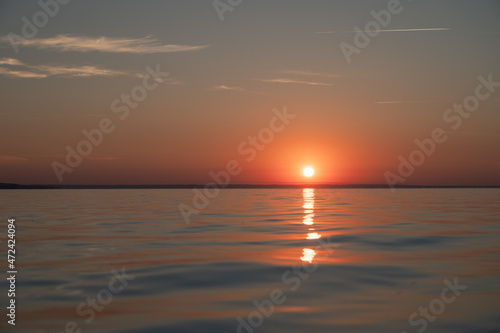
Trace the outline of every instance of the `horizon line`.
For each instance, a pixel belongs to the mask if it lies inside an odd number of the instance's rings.
[[[500,185],[425,185],[419,184],[397,185],[392,186],[387,184],[374,183],[370,184],[354,183],[262,183],[256,184],[243,183],[239,184],[217,184],[218,188],[236,189],[255,188],[346,188],[371,188],[375,189],[390,188],[480,188],[500,188]],[[93,184],[30,184],[5,183],[0,183],[0,189],[191,189],[204,188],[208,184],[198,184],[194,183],[180,184]]]

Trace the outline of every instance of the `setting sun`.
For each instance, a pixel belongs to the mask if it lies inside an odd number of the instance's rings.
[[[314,174],[314,169],[310,167],[305,167],[307,168],[304,168],[303,172],[304,176],[309,177],[313,176]]]

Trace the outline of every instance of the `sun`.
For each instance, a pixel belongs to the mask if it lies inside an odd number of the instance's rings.
[[[314,174],[314,169],[310,167],[305,167],[307,168],[304,168],[303,172],[304,176],[309,177],[313,176]]]

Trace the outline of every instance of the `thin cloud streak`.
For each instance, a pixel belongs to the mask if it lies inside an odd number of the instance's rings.
[[[3,163],[24,163],[28,161],[28,159],[22,157],[10,155],[0,155],[0,162]]]
[[[200,50],[209,46],[207,45],[197,46],[170,44],[163,44],[157,39],[151,36],[140,38],[120,38],[100,37],[96,38],[85,36],[59,35],[54,37],[46,38],[23,39],[17,42],[20,46],[31,47],[42,49],[51,49],[60,52],[66,52],[70,51],[79,52],[89,52],[94,51],[110,53],[127,53],[138,54],[161,53],[192,51]],[[7,36],[0,37],[0,42],[7,43],[11,43]]]
[[[103,76],[110,76],[129,75],[124,72],[107,69],[102,68],[94,66],[86,66],[71,68],[72,67],[52,66],[39,66],[38,68],[43,71],[51,75],[73,76],[78,77]]]
[[[234,86],[218,85],[220,86],[214,86],[208,89],[208,90],[213,91],[221,90],[224,91],[232,91],[243,92],[260,94],[264,94],[265,93],[254,91],[250,91],[240,87]]]
[[[44,74],[31,72],[27,71],[21,71],[9,69],[2,67],[0,67],[0,75],[16,78],[45,78],[49,75]]]
[[[102,76],[106,77],[126,75],[128,76],[132,74],[121,71],[108,69],[97,66],[90,66],[92,65],[70,67],[55,65],[30,65],[22,62],[17,59],[9,58],[2,58],[0,61],[0,75],[18,78],[45,78],[50,76],[73,77],[85,77]],[[16,67],[22,67],[20,68],[14,68]]]
[[[281,78],[277,78],[279,79],[257,79],[257,81],[265,82],[270,83],[276,83],[295,84],[301,84],[317,86],[330,86],[334,85],[329,83],[315,82],[307,81],[291,79]]]
[[[369,32],[407,32],[428,31],[447,31],[452,29],[450,28],[417,28],[413,29],[393,29],[381,30],[369,31],[363,30],[361,31],[366,33]],[[317,34],[341,34],[356,33],[359,31],[352,30],[350,31],[337,31],[339,32],[332,31],[318,32],[314,32]]]

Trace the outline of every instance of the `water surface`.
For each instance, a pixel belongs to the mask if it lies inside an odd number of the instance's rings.
[[[14,329],[3,320],[0,324],[1,332],[64,332],[66,324],[86,332],[271,332],[276,333],[315,332],[423,332],[466,333],[500,332],[500,189],[402,189],[395,191],[374,189],[224,189],[187,225],[178,210],[179,203],[192,204],[193,190],[131,190],[0,190],[0,207],[4,221],[1,242],[5,244],[7,218],[17,218],[17,324]],[[439,302],[446,281],[468,286],[449,303]],[[120,291],[111,293],[109,285],[115,271],[123,271],[130,276]],[[436,308],[425,321],[419,314],[410,325],[409,317],[420,308],[428,308],[430,304]],[[86,303],[99,295],[104,304],[93,310]],[[2,294],[9,288],[3,281]],[[449,291],[444,295],[451,299],[454,294]],[[7,306],[6,297],[2,297],[2,306]]]

